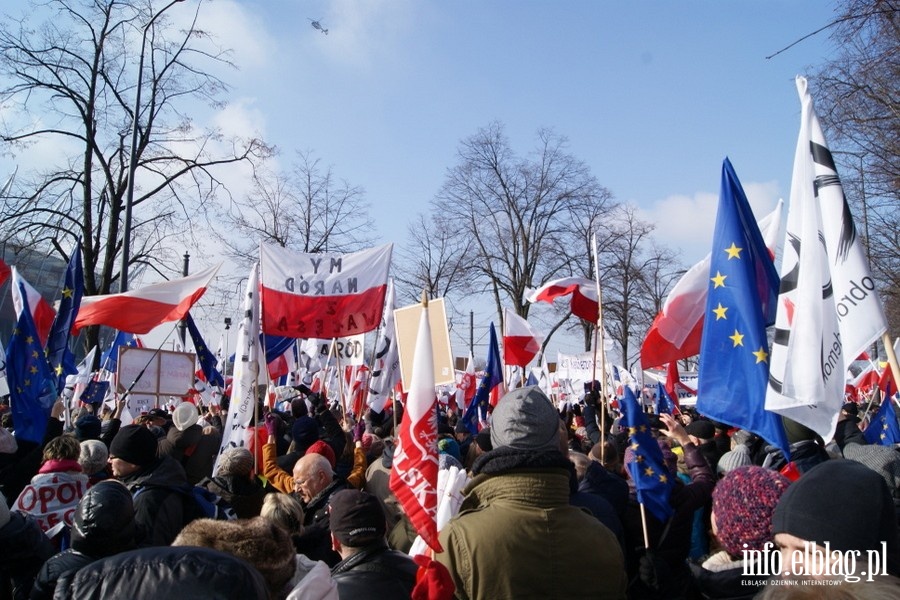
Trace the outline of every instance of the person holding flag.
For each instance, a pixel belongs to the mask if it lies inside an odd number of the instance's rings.
[[[672,415],[662,414],[658,416],[664,427],[658,432],[681,446],[691,483],[685,484],[677,477],[676,468],[677,459],[664,438],[656,439],[631,389],[626,386],[622,400],[623,422],[629,436],[629,444],[624,457],[627,472],[634,487],[623,523],[626,539],[626,564],[629,583],[629,597],[647,599],[683,597],[690,580],[690,573],[686,561],[690,550],[694,512],[709,502],[715,483],[715,477],[707,462],[685,430]]]

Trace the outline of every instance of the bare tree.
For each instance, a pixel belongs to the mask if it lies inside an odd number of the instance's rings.
[[[475,282],[492,295],[501,323],[503,305],[509,306],[520,316],[527,317],[530,306],[525,299],[526,289],[538,286],[550,279],[571,273],[572,260],[586,262],[586,257],[579,254],[579,243],[573,232],[578,213],[575,207],[603,205],[609,201],[609,193],[597,181],[585,164],[566,151],[566,139],[546,129],[538,131],[536,148],[528,159],[519,157],[511,147],[501,124],[493,123],[461,142],[458,152],[458,163],[449,170],[444,184],[433,202],[433,209],[444,213],[456,226],[456,235],[472,241],[473,251],[470,258]]]
[[[363,189],[336,178],[331,167],[323,167],[320,159],[314,157],[310,151],[299,152],[288,174],[259,170],[254,176],[254,185],[249,198],[233,201],[224,219],[240,234],[224,240],[233,257],[246,266],[258,255],[258,245],[260,241],[307,253],[332,252],[350,252],[364,248],[374,242],[371,233],[373,229]]]
[[[9,196],[0,199],[0,241],[54,249],[66,260],[65,250],[82,238],[86,295],[109,293],[120,274],[116,259],[122,250],[122,227],[128,186],[131,127],[137,121],[133,238],[129,263],[172,273],[178,272],[178,253],[166,242],[175,236],[188,240],[195,222],[225,189],[216,173],[219,167],[266,157],[270,149],[260,140],[225,140],[219,131],[200,128],[186,112],[190,102],[202,102],[214,107],[228,87],[212,72],[231,65],[226,52],[213,50],[206,34],[196,26],[197,15],[187,31],[174,31],[165,16],[155,13],[151,2],[111,0],[52,0],[31,3],[20,20],[6,19],[0,25],[0,101],[16,111],[0,125],[0,135],[6,151],[13,152],[28,145],[42,143],[70,150],[57,164],[47,164],[28,173],[20,173]],[[139,49],[143,59],[141,102],[134,114]],[[86,343],[96,343],[95,327]]]
[[[452,294],[469,289],[468,277],[472,268],[470,255],[473,243],[470,238],[457,235],[452,225],[434,213],[430,219],[420,213],[415,220],[408,225],[408,232],[406,241],[398,250],[393,271],[399,295],[406,297],[411,303],[420,300],[422,289],[426,290],[430,298],[446,297]]]
[[[848,199],[854,206],[854,216],[863,223],[861,229],[867,245],[873,273],[878,282],[891,330],[900,330],[900,221],[900,121],[900,89],[897,84],[900,79],[900,9],[895,2],[884,0],[843,0],[828,28],[836,50],[835,58],[821,65],[811,79],[817,110],[839,168]]]

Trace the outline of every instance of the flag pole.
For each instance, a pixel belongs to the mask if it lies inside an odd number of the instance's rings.
[[[894,378],[895,386],[900,386],[900,366],[898,366],[898,362],[896,354],[895,354],[890,336],[886,330],[882,335],[882,340],[888,360],[889,365],[888,366],[891,370]],[[890,397],[893,398],[893,393]]]
[[[645,549],[649,549],[650,544],[648,530],[646,512],[644,503],[639,503],[641,516],[642,527],[644,542]]]
[[[596,234],[592,232],[591,242],[594,266],[594,277],[596,285],[598,308],[595,336],[594,363],[593,371],[596,376],[596,357],[599,350],[601,361],[601,431],[601,463],[605,461],[605,447],[607,426],[606,421],[607,386],[605,352],[602,320],[602,296],[599,277],[599,258],[597,250]],[[592,389],[594,384],[592,380]]]

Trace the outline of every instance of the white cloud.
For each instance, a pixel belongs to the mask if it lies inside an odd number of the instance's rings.
[[[701,259],[710,251],[718,204],[718,193],[713,192],[699,191],[690,196],[684,195],[673,195],[662,199],[640,210],[640,217],[656,224],[655,237],[660,243],[681,250],[683,262],[691,264]],[[761,218],[773,209],[779,198],[784,196],[780,191],[777,181],[759,183],[755,182],[742,184],[756,218]]]
[[[381,60],[384,55],[400,52],[400,41],[414,27],[417,20],[416,13],[421,6],[411,0],[373,0],[362,2],[355,0],[337,0],[332,2],[324,15],[307,15],[308,18],[319,20],[324,28],[329,30],[328,35],[316,35],[311,37],[311,44],[324,54],[340,62],[365,67]]]
[[[233,60],[243,70],[252,70],[266,65],[276,53],[272,42],[273,36],[268,32],[260,15],[250,11],[238,2],[231,0],[215,0],[200,6],[199,28],[214,35],[213,42],[220,47],[231,50]],[[187,27],[194,14],[182,10],[178,15],[178,25]]]

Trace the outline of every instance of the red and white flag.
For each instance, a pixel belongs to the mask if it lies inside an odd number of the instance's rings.
[[[386,292],[392,249],[390,244],[350,254],[312,254],[298,253],[279,246],[260,244],[261,267],[262,325],[265,334],[301,338],[334,338],[364,333],[376,329],[381,319]]]
[[[465,410],[475,395],[477,387],[477,381],[475,372],[474,359],[471,351],[468,359],[466,371],[462,375],[461,380],[457,388],[457,403],[460,410]]]
[[[599,307],[596,282],[590,279],[579,277],[570,277],[550,281],[527,294],[526,299],[530,302],[543,302],[552,303],[557,298],[571,295],[571,310],[573,314],[592,323],[597,323],[599,314]]]
[[[644,340],[641,350],[641,364],[644,369],[662,365],[699,354],[703,323],[703,317],[709,285],[709,274],[711,255],[709,255],[689,269],[675,285],[667,297],[662,309],[655,318]],[[783,214],[783,201],[779,200],[775,209],[758,223],[768,250],[774,259]]]
[[[201,298],[221,265],[220,264],[183,278],[172,280],[117,294],[90,296],[83,296],[71,333],[76,334],[81,328],[91,325],[104,325],[129,333],[146,334],[162,323],[182,320],[195,302]]]
[[[430,325],[427,306],[422,310],[416,343],[416,347],[403,418],[400,425],[390,478],[390,486],[417,532],[430,547],[437,552],[442,551],[437,534],[437,495],[438,473],[437,422],[437,404]]]
[[[11,267],[12,281],[11,293],[16,314],[21,314],[26,301],[40,338],[42,347],[46,346],[51,326],[56,315],[55,311],[36,289],[31,286],[18,272],[17,268]],[[25,299],[20,295],[19,288],[20,283],[25,292]]]
[[[527,321],[508,308],[504,308],[504,330],[503,343],[504,363],[508,366],[514,366],[525,367],[539,352],[544,339],[543,335],[535,331]]]

